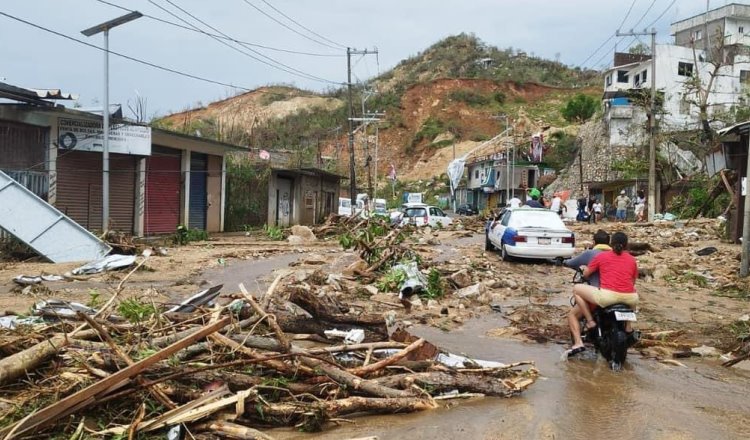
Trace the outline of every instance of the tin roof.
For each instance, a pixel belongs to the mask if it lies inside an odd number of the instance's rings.
[[[46,100],[64,100],[77,99],[77,95],[62,93],[60,89],[28,89],[0,82],[0,98],[4,98],[36,105],[47,106],[54,106],[55,104]]]

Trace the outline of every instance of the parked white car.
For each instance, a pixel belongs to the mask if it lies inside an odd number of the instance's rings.
[[[432,227],[445,226],[452,224],[452,219],[445,214],[441,209],[437,207],[419,203],[409,203],[402,205],[402,214],[400,223],[402,226],[408,224],[413,224],[417,226],[426,226],[428,225]]]
[[[503,260],[507,261],[513,257],[522,258],[537,258],[550,259],[571,257],[575,251],[575,234],[568,229],[557,214],[547,209],[521,207],[507,209],[498,220],[489,220],[486,226],[486,250],[499,249]]]

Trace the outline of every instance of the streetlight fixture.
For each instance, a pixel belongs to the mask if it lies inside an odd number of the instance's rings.
[[[109,30],[115,27],[137,19],[144,15],[136,10],[127,14],[109,21],[102,23],[81,31],[84,36],[90,37],[103,32],[104,36],[104,98],[102,114],[103,114],[103,162],[102,166],[103,170],[102,183],[102,226],[105,231],[109,229],[109,123],[109,65],[108,61],[109,49]]]

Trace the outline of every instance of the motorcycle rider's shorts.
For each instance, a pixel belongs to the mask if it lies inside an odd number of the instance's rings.
[[[606,289],[599,288],[599,289],[594,290],[593,295],[597,305],[601,307],[606,307],[611,305],[620,303],[625,304],[633,308],[637,306],[639,298],[637,293],[622,293],[613,291]]]

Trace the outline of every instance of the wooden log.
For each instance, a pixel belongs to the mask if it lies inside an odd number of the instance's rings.
[[[418,349],[426,342],[424,339],[420,338],[405,348],[394,355],[369,365],[368,365],[348,370],[353,374],[359,376],[363,376],[382,369],[397,362],[405,357],[412,352]]]
[[[69,343],[69,339],[62,335],[58,335],[37,344],[27,349],[4,358],[0,359],[0,386],[7,384],[23,376],[39,367],[46,360],[56,354]]]
[[[431,399],[413,397],[391,398],[350,397],[342,399],[326,401],[265,404],[261,402],[258,407],[246,405],[245,415],[256,420],[261,412],[264,422],[275,419],[300,425],[303,429],[311,431],[320,430],[323,424],[328,420],[356,413],[390,414],[412,412],[434,409],[438,405]]]
[[[363,379],[344,370],[316,359],[302,355],[299,360],[305,365],[313,369],[317,369],[337,383],[345,385],[355,392],[361,392],[372,396],[388,398],[401,398],[413,396],[413,392],[398,390],[381,385],[373,381]],[[292,346],[292,353],[310,354],[305,350]]]
[[[233,350],[240,352],[252,359],[258,360],[262,358],[263,356],[254,350],[243,345],[223,335],[217,333],[208,337],[212,340]],[[279,360],[265,360],[260,363],[283,374],[293,376],[296,374],[301,373],[309,375],[314,375],[313,371],[306,367],[296,367],[292,365],[288,365]]]
[[[205,327],[198,332],[120,371],[40,410],[29,417],[0,431],[0,435],[6,435],[4,440],[9,440],[29,434],[39,428],[97,402],[98,399],[128,383],[129,379],[139,374],[147,368],[158,362],[168,358],[174,353],[219,330],[225,326],[231,321],[231,317],[226,317]],[[12,430],[13,436],[7,435]]]
[[[253,428],[226,421],[213,421],[196,426],[196,430],[200,432],[203,431],[209,432],[213,435],[217,435],[221,437],[226,437],[239,440],[273,440],[273,437],[265,434]]]
[[[407,389],[416,384],[421,387],[430,388],[432,393],[438,393],[457,389],[461,392],[478,393],[494,396],[510,397],[518,394],[530,384],[494,377],[490,374],[479,372],[475,373],[465,372],[436,372],[411,373],[388,376],[376,379],[377,383],[393,388]]]

